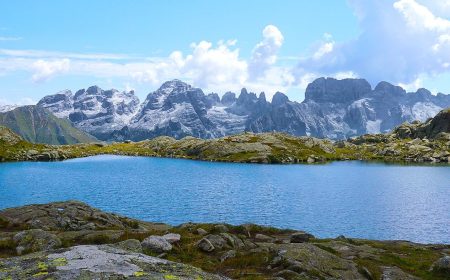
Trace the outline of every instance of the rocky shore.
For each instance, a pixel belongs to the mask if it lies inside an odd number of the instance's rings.
[[[307,232],[272,228],[249,224],[237,226],[222,224],[200,224],[188,223],[177,226],[141,221],[110,213],[106,213],[78,201],[66,201],[0,210],[0,279],[284,279],[447,279],[450,274],[450,245],[427,245],[401,241],[380,241],[355,239],[342,236],[332,239],[318,239]]]
[[[308,137],[297,137],[279,133],[246,133],[215,139],[202,139],[187,137],[179,140],[169,137],[160,137],[139,142],[126,141],[119,143],[96,143],[72,145],[53,145],[33,144],[25,141],[8,129],[0,126],[0,161],[51,161],[105,154],[139,156],[181,158],[210,161],[257,163],[321,163],[336,160],[369,160],[390,162],[443,163],[450,163],[450,133],[446,132],[433,133],[433,138],[417,132],[424,124],[413,123],[402,125],[389,134],[378,134],[361,136],[344,141],[333,141]]]

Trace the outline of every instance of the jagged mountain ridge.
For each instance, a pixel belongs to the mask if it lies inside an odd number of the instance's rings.
[[[95,136],[99,139],[108,140],[112,131],[118,130],[128,124],[139,108],[140,101],[133,91],[125,92],[120,92],[114,89],[108,90],[103,90],[97,86],[90,86],[87,90],[83,89],[79,90],[74,94],[69,90],[62,91],[54,95],[50,95],[43,98],[36,105],[46,108],[59,118],[67,118],[78,128]]]
[[[238,96],[231,92],[225,93],[221,98],[215,93],[205,94],[201,89],[193,87],[179,80],[166,81],[159,89],[149,94],[142,104],[133,92],[120,92],[116,90],[105,91],[96,86],[81,90],[74,95],[68,91],[45,97],[37,104],[53,112],[56,116],[68,118],[77,127],[103,140],[141,140],[163,135],[179,138],[190,136],[202,138],[214,138],[238,133],[243,131],[262,132],[280,131],[298,136],[307,135],[323,138],[340,139],[367,133],[387,132],[406,121],[410,122],[416,120],[424,121],[433,116],[444,108],[450,107],[450,95],[439,94],[434,96],[425,88],[413,93],[408,93],[402,88],[382,81],[373,89],[365,79],[350,79],[338,80],[331,78],[318,78],[307,87],[304,101],[300,103],[289,100],[287,96],[280,92],[276,93],[271,102],[267,101],[263,92],[258,96],[244,88]]]

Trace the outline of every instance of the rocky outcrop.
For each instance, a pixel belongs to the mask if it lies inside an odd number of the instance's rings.
[[[0,126],[0,143],[6,146],[11,146],[17,144],[23,140],[20,136],[13,132],[8,128],[3,126]]]
[[[13,236],[13,241],[17,244],[16,251],[18,255],[22,255],[24,253],[29,253],[39,251],[44,251],[49,250],[60,247],[62,244],[60,239],[55,235],[45,231],[41,229],[33,229],[29,230],[25,230],[20,232]]]
[[[123,217],[115,214],[103,212],[84,203],[76,201],[67,201],[65,202],[57,202],[46,204],[40,204],[30,205],[19,208],[9,208],[0,211],[0,218],[6,222],[8,228],[23,228],[40,229],[50,231],[67,231],[94,230],[117,229],[145,229],[149,227],[158,226]]]
[[[338,80],[331,78],[320,78],[308,85],[305,94],[305,100],[301,103],[290,101],[288,97],[278,91],[273,97],[272,102],[267,101],[264,93],[257,95],[244,89],[237,95],[231,92],[225,93],[221,99],[214,93],[206,95],[200,88],[196,88],[179,80],[174,80],[163,83],[159,89],[150,93],[141,105],[133,92],[119,92],[115,90],[104,91],[95,86],[78,92],[73,95],[69,90],[50,96],[45,97],[37,104],[48,109],[59,117],[68,118],[77,127],[95,136],[99,139],[121,141],[129,139],[136,141],[162,136],[168,136],[178,139],[188,136],[203,138],[215,138],[245,132],[283,132],[297,136],[312,136],[321,138],[342,139],[364,134],[386,132],[406,121],[410,122],[416,120],[424,121],[446,107],[450,107],[450,95],[439,94],[435,96],[425,89],[420,89],[414,93],[408,93],[402,88],[382,81],[373,89],[365,79],[350,79]]]
[[[173,227],[137,221],[139,227],[131,226],[123,220],[134,221],[114,214],[106,213],[78,202],[69,201],[40,205],[33,205],[3,210],[0,215],[0,279],[7,279],[213,279],[248,279],[256,276],[260,279],[419,279],[445,279],[448,274],[448,256],[443,255],[450,250],[449,245],[424,245],[401,241],[379,241],[356,239],[340,236],[335,239],[319,239],[306,232],[279,229],[249,224],[238,226],[219,224],[202,224],[188,223]],[[83,229],[87,210],[104,219],[93,223],[105,223],[105,226],[95,226],[88,230]],[[41,214],[47,208],[50,218],[45,220]],[[61,225],[76,223],[77,227],[65,227]],[[39,229],[22,230],[33,225]],[[74,220],[68,224],[59,222],[64,220]],[[42,222],[29,222],[44,219]],[[51,209],[62,209],[55,212]]]
[[[393,132],[394,135],[399,138],[412,138],[410,139],[419,138],[426,138],[430,139],[434,138],[438,138],[450,140],[450,109],[446,109],[441,111],[434,117],[429,119],[425,122],[419,122],[405,123],[394,129]]]
[[[131,252],[106,245],[80,245],[51,252],[45,251],[23,257],[17,257],[0,260],[0,264],[2,268],[0,271],[0,278],[5,279],[115,279],[216,279],[228,279],[228,278],[204,272],[200,269],[188,265],[177,263],[154,257],[138,253]]]

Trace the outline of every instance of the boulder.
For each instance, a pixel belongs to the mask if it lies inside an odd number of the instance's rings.
[[[228,227],[222,224],[218,224],[220,225],[215,225],[214,228],[215,231],[220,233],[224,233],[229,231]]]
[[[163,253],[172,250],[172,245],[164,238],[165,237],[152,235],[148,237],[141,242],[141,245],[144,250],[148,250],[157,253]]]
[[[22,231],[16,234],[13,238],[14,242],[17,244],[16,251],[18,255],[22,255],[23,253],[27,253],[39,251],[45,251],[56,248],[61,246],[61,240],[55,235],[47,232],[40,229],[32,229],[28,230]]]
[[[241,249],[245,247],[244,243],[243,242],[240,238],[235,235],[228,233],[221,233],[220,236],[227,241],[228,244],[233,248],[237,249]]]
[[[211,252],[215,250],[219,250],[225,247],[226,245],[226,240],[224,240],[221,236],[217,235],[210,234],[203,238],[198,242],[197,243],[197,247],[203,251],[207,252]]]
[[[208,234],[208,232],[202,228],[199,228],[196,230],[197,234],[198,234],[203,236]]]
[[[439,272],[445,272],[450,274],[450,256],[445,256],[435,261],[437,262],[434,262],[431,268],[431,270]]]
[[[274,240],[275,239],[271,237],[263,234],[258,233],[258,234],[255,235],[255,241],[258,242],[273,242]]]
[[[314,236],[308,233],[301,231],[293,233],[290,237],[290,242],[293,243],[302,243],[307,242],[311,239],[315,237]]]
[[[170,244],[178,243],[180,241],[181,237],[181,235],[179,234],[173,233],[169,233],[162,236],[162,237],[166,239]]]

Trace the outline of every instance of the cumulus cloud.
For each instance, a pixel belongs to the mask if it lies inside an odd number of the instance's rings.
[[[335,43],[330,37],[324,38],[314,53],[300,60],[294,72],[299,78],[302,73],[318,73],[322,75],[336,75],[336,73],[351,73],[355,76],[363,77],[374,83],[385,80],[397,83],[410,84],[419,84],[415,82],[424,75],[432,76],[449,70],[450,62],[450,21],[434,14],[424,5],[414,0],[372,0],[364,1],[350,0],[350,4],[354,9],[359,21],[362,32],[357,38],[348,42]]]
[[[284,39],[283,35],[277,27],[273,25],[269,25],[264,28],[262,34],[264,39],[256,45],[252,52],[251,58],[249,62],[249,71],[250,79],[253,80],[263,75],[266,70],[271,66],[276,63],[277,59],[277,54],[279,50],[282,46]]]
[[[276,55],[283,42],[283,37],[278,28],[269,24],[263,31],[263,39],[254,48],[250,62],[240,57],[240,50],[236,46],[237,40],[220,41],[216,44],[206,41],[192,43],[190,52],[173,51],[168,57],[155,57],[151,58],[135,57],[117,54],[84,54],[36,50],[22,50],[0,49],[0,73],[19,71],[26,71],[31,72],[33,82],[40,82],[47,81],[53,77],[60,74],[90,76],[108,78],[121,77],[137,83],[146,83],[156,86],[169,79],[180,78],[200,87],[217,91],[226,87],[235,88],[241,87],[250,83],[257,88],[262,88],[259,83],[275,86],[283,81],[292,80],[290,70],[275,67]],[[249,63],[254,68],[252,74],[256,73],[256,67],[260,68],[259,73],[250,82]],[[257,81],[256,77],[257,76],[262,80]]]
[[[32,80],[35,82],[39,82],[47,80],[51,78],[56,75],[63,73],[68,72],[70,65],[70,59],[61,59],[59,60],[54,60],[50,61],[42,60],[38,60],[32,64],[31,68],[35,71],[32,76]]]
[[[242,84],[247,78],[247,62],[239,58],[239,49],[231,49],[235,42],[219,42],[217,46],[213,47],[212,43],[204,41],[199,42],[201,43],[191,45],[192,53],[183,58],[183,56],[178,56],[177,60],[182,74],[191,78],[195,84],[201,87],[206,87],[224,83],[229,83]]]

